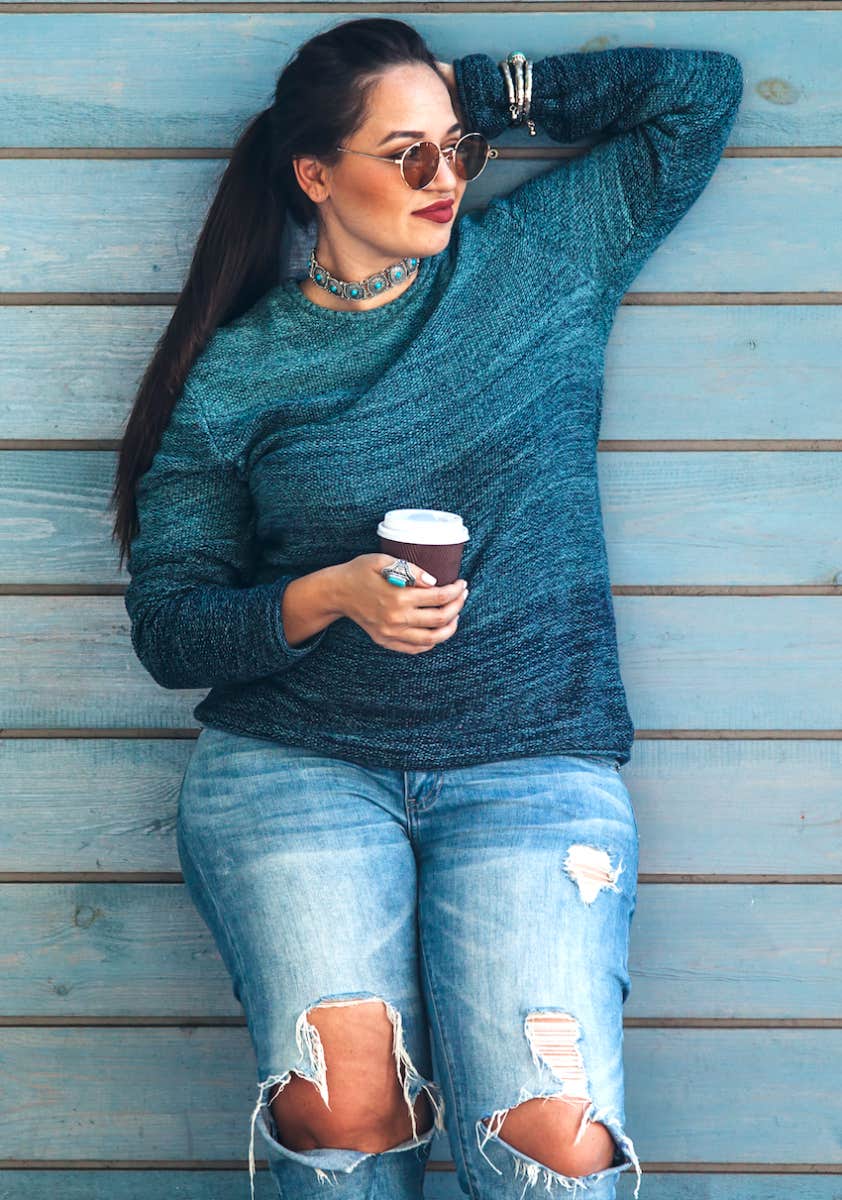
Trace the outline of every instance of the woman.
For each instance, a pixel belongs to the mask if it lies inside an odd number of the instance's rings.
[[[638,829],[621,775],[634,738],[619,669],[596,472],[604,348],[618,303],[642,265],[700,194],[720,158],[742,96],[740,61],[725,52],[640,47],[551,55],[538,62],[474,54],[443,65],[406,23],[363,18],[338,25],[303,45],[278,78],[275,99],[238,140],[200,237],[187,282],[143,381],[124,437],[115,493],[121,549],[130,556],[126,602],[136,654],[163,688],[211,688],[193,712],[203,725],[179,792],[178,849],[186,886],[213,934],[246,1016],[259,1070],[249,1158],[253,1182],[255,1124],[281,1197],[378,1200],[418,1197],[434,1131],[447,1129],[462,1191],[478,1200],[513,1197],[542,1184],[610,1200],[619,1173],[641,1165],[624,1125],[621,1009],[629,994],[628,937],[636,900]],[[377,552],[377,522],[395,506],[456,511],[470,529],[459,581],[439,585],[414,564]],[[457,218],[466,188],[493,155],[487,140],[517,123],[566,143],[603,132],[598,145]],[[288,222],[317,233],[304,279],[279,275]]]

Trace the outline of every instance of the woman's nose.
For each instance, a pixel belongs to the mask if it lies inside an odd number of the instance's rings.
[[[443,168],[450,174],[452,181],[458,185],[460,178],[455,172],[454,155],[452,154],[447,155],[440,153],[438,168],[434,181],[438,179],[439,175]]]

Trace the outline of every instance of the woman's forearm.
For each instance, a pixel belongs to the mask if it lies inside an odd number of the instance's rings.
[[[699,49],[624,46],[598,51],[572,51],[549,55],[533,63],[531,117],[554,140],[569,143],[604,132],[621,132],[646,123],[659,118],[668,118],[667,130],[689,136],[710,123],[713,114],[720,111],[726,116],[734,106],[736,85],[741,74],[739,61],[727,52]],[[455,61],[455,82],[471,114],[473,127],[490,138],[499,135],[510,123],[508,99],[497,61],[485,54],[471,54]]]
[[[293,580],[287,585],[282,598],[282,618],[285,636],[289,644],[294,647],[312,637],[344,614],[339,606],[340,583],[344,564],[337,564],[308,573]]]
[[[629,46],[591,52],[574,51],[548,56],[533,64],[530,117],[554,140],[571,143],[598,133],[605,136],[593,148],[531,178],[512,191],[502,207],[521,226],[525,244],[532,252],[547,246],[556,262],[571,261],[619,299],[646,259],[702,193],[722,154],[741,101],[743,82],[740,60],[726,51]],[[454,60],[455,81],[469,127],[492,139],[510,125],[508,99],[499,64],[488,54],[476,53]]]

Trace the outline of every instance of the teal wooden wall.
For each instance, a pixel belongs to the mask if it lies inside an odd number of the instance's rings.
[[[443,60],[480,49],[497,57],[642,43],[730,50],[743,61],[746,94],[725,155],[704,194],[647,264],[623,301],[609,344],[599,467],[623,672],[638,738],[625,773],[641,832],[640,886],[630,965],[634,988],[624,1013],[628,1127],[643,1162],[641,1200],[838,1200],[842,1197],[842,687],[842,220],[842,8],[838,5],[613,4],[479,4],[109,3],[0,3],[0,895],[0,1198],[235,1200],[247,1196],[248,1125],[257,1074],[245,1024],[216,950],[183,888],[173,837],[177,792],[198,728],[190,713],[203,692],[160,690],[133,656],[106,506],[121,428],[145,362],[166,321],[237,127],[270,101],[276,73],[302,40],[355,12],[390,13],[413,22]],[[508,189],[567,150],[510,130],[496,143],[507,151],[466,194],[466,208]],[[459,1196],[446,1141],[436,1142],[425,1192],[434,1200]],[[265,1168],[256,1179],[260,1200],[275,1196]],[[620,1177],[621,1200],[631,1197],[634,1172]]]

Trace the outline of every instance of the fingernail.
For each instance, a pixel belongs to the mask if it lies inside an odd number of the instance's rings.
[[[422,570],[422,579],[426,582],[432,584],[436,584],[436,578],[427,572]]]

